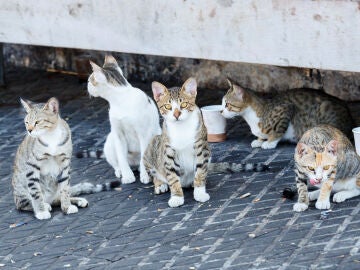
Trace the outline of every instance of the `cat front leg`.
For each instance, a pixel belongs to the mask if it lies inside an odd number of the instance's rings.
[[[260,138],[256,138],[258,139],[252,141],[251,143],[251,147],[254,148],[256,148],[261,147],[264,142],[264,140]]]
[[[298,194],[298,202],[294,204],[293,209],[294,211],[299,212],[306,211],[304,210],[308,209],[309,201],[308,190],[307,186],[307,182],[305,174],[304,174],[297,169],[295,170],[296,176],[296,183]]]
[[[180,181],[180,167],[178,163],[175,159],[175,150],[170,147],[171,146],[167,144],[165,148],[164,159],[164,172],[165,170],[166,179],[168,182],[170,188],[171,196],[167,204],[171,207],[176,207],[180,206],[184,204],[184,196]]]
[[[320,190],[319,197],[315,205],[316,208],[319,209],[329,209],[330,207],[330,202],[329,198],[331,193],[334,181],[334,173],[330,176],[331,178],[326,181],[322,183]]]
[[[210,152],[206,142],[205,142],[201,140],[199,143],[201,145],[195,145],[196,153],[196,166],[194,184],[194,199],[199,202],[205,202],[209,200],[210,199],[210,195],[206,192],[206,179],[208,171],[208,165],[210,156]]]
[[[106,159],[109,164],[113,167],[115,175],[117,178],[121,178],[121,173],[119,165],[117,158],[116,150],[115,145],[116,135],[112,132],[111,131],[108,135],[104,145],[104,154]]]
[[[128,150],[126,141],[122,138],[118,135],[114,143],[116,151],[116,158],[118,162],[119,168],[121,172],[121,181],[123,184],[127,184],[135,182],[136,179],[129,165],[127,157]]]
[[[151,140],[148,140],[139,136],[140,142],[140,161],[139,168],[140,176],[140,180],[143,184],[147,184],[150,182],[150,178],[148,173],[145,167],[143,158],[145,154],[145,152],[150,141]]]
[[[58,187],[60,195],[60,204],[62,211],[66,214],[71,214],[76,213],[78,212],[78,208],[74,205],[71,204],[70,195],[70,186],[69,181],[70,183],[70,177],[69,173],[70,169],[70,159],[71,158],[68,157],[64,158],[64,168],[61,173],[57,178]]]

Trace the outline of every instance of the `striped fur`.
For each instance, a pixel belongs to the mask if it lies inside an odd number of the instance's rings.
[[[20,210],[24,210],[33,211],[37,219],[47,219],[51,217],[50,211],[52,205],[60,205],[63,212],[67,214],[77,213],[78,207],[85,207],[89,204],[84,198],[72,197],[72,193],[76,194],[94,192],[100,191],[100,187],[87,183],[82,183],[70,188],[70,164],[72,152],[71,130],[66,122],[59,116],[59,104],[56,98],[50,98],[46,104],[41,103],[37,104],[29,101],[21,100],[22,104],[26,110],[25,125],[28,133],[18,148],[14,163],[14,168],[12,180],[13,192],[16,208]],[[112,186],[117,185],[114,182]]]
[[[330,202],[329,198],[332,191],[336,192],[333,197],[334,202],[342,202],[352,197],[360,195],[360,157],[357,155],[353,146],[346,136],[340,130],[328,125],[321,125],[311,129],[304,134],[298,143],[294,154],[295,164],[296,185],[298,192],[298,201],[294,206],[294,211],[303,211],[307,209],[310,201],[317,200],[315,206],[319,209],[330,209]],[[319,189],[308,193],[308,185],[313,185]]]
[[[264,149],[275,148],[280,140],[284,140],[297,143],[304,132],[311,128],[321,124],[329,124],[339,129],[348,136],[351,134],[352,120],[351,116],[346,104],[342,101],[325,93],[311,89],[293,89],[285,94],[275,94],[270,98],[266,98],[249,89],[245,89],[229,81],[230,88],[223,98],[223,115],[227,118],[238,116],[242,116],[250,127],[252,134],[258,138],[251,142],[251,147],[260,147]]]
[[[164,119],[162,134],[154,137],[148,146],[144,156],[144,164],[149,173],[153,178],[156,195],[165,192],[170,188],[171,196],[168,202],[170,207],[177,207],[184,204],[184,196],[182,188],[185,187],[194,186],[194,197],[196,201],[203,202],[208,201],[210,197],[206,190],[206,178],[208,171],[208,165],[210,157],[210,152],[206,138],[206,129],[203,123],[201,113],[195,102],[197,91],[197,86],[195,78],[189,78],[181,88],[177,87],[168,89],[163,85],[157,82],[152,82],[152,87],[153,93],[161,114]]]

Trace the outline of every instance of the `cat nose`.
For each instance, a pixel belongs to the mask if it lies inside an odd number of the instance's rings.
[[[178,120],[179,116],[180,118],[181,112],[176,108],[173,114],[176,119]]]
[[[34,126],[28,126],[27,130],[31,133],[34,129]]]
[[[223,110],[221,110],[220,113],[223,114]]]

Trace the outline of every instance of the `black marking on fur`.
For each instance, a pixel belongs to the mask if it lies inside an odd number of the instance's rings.
[[[68,132],[66,136],[66,137],[63,142],[62,141],[59,145],[58,143],[58,146],[62,146],[66,144],[70,138],[70,136]]]
[[[69,177],[67,176],[62,178],[61,178],[56,181],[59,183],[60,183],[65,181],[69,179]]]
[[[119,187],[121,184],[121,182],[119,181],[111,181],[110,183],[110,187],[111,189]]]
[[[32,171],[28,173],[27,172],[26,177],[28,177],[32,176],[34,172]]]
[[[31,187],[35,185],[33,184],[35,183],[32,182],[28,183],[28,187],[31,188]]]
[[[148,99],[149,104],[152,104],[151,100],[149,96],[147,96],[147,101]]]
[[[39,143],[45,147],[49,147],[47,146],[49,145],[44,142],[39,138],[38,139]]]
[[[175,168],[171,167],[173,168],[167,168],[169,171],[174,173],[178,176],[180,176],[179,170],[178,172]]]
[[[282,197],[286,198],[287,199],[293,200],[297,193],[297,189],[296,186],[291,186],[293,187],[288,187],[284,188],[283,192],[282,193]]]
[[[26,164],[36,169],[36,170],[40,170],[40,167],[36,165],[29,162],[26,163]]]
[[[102,71],[105,76],[107,81],[110,82],[115,82],[119,85],[122,86],[127,85],[127,81],[119,71],[118,68],[118,66],[114,64],[105,64],[103,68],[102,67]]]
[[[65,157],[60,161],[63,162],[66,160],[70,160],[70,158],[66,157]]]
[[[29,178],[29,181],[38,182],[40,182],[40,179],[38,178],[32,177],[34,178]]]
[[[269,166],[263,163],[256,163],[258,164],[254,164],[254,171],[259,172],[265,171],[269,170]]]

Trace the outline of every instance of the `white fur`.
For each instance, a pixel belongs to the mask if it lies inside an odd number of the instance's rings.
[[[155,190],[155,194],[159,194],[167,192],[169,188],[168,186],[169,185],[164,183],[162,184],[161,185],[156,187]]]
[[[168,202],[168,205],[171,207],[176,207],[180,206],[184,204],[184,197],[176,196],[171,196],[171,197]]]
[[[308,197],[310,201],[314,201],[317,200],[318,197],[320,192],[320,188],[319,190],[316,190],[308,193]]]
[[[145,93],[139,89],[131,86],[128,82],[126,86],[114,86],[100,81],[103,79],[100,75],[98,86],[94,87],[91,81],[88,82],[88,90],[91,96],[99,96],[107,100],[110,105],[109,116],[111,127],[111,131],[107,137],[104,147],[104,153],[108,162],[114,169],[116,177],[122,177],[122,183],[131,183],[135,181],[135,177],[130,167],[134,162],[133,158],[128,159],[128,152],[137,153],[139,158],[137,162],[139,166],[140,176],[141,183],[149,183],[149,178],[143,164],[142,158],[148,144],[152,137],[161,133],[159,122],[159,117],[157,108],[153,101],[149,102],[150,98]]]
[[[78,208],[74,205],[70,205],[67,210],[66,214],[70,214],[77,213],[78,212]]]
[[[39,211],[41,212],[36,212],[35,215],[36,218],[40,220],[47,219],[51,218],[51,213],[48,211]]]
[[[203,187],[195,187],[194,190],[194,199],[197,201],[201,202],[205,202],[209,200],[210,199],[210,195],[206,192],[206,190],[205,186],[201,186]]]
[[[294,128],[292,124],[290,123],[285,133],[282,138],[282,140],[286,140],[294,143],[297,143],[297,141]]]
[[[295,203],[293,207],[293,210],[297,212],[301,212],[306,210],[308,207],[308,205],[304,203]]]
[[[318,200],[315,205],[316,208],[319,209],[329,209],[330,207],[330,203],[329,199],[324,199],[326,200],[320,201]]]

